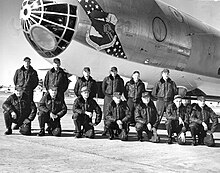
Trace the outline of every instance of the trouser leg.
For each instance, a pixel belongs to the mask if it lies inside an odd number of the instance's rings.
[[[106,128],[106,117],[107,109],[106,111],[108,104],[112,101],[112,97],[110,96],[105,96],[104,98],[103,113],[104,117],[103,115],[104,125],[104,129],[102,134],[103,136],[106,135],[106,134],[108,130]]]
[[[82,136],[82,132],[81,127],[83,125],[84,121],[84,116],[86,115],[82,114],[75,113],[74,115],[73,113],[73,120],[75,127],[75,131],[76,137],[81,137]]]
[[[49,113],[44,113],[46,112],[39,111],[38,122],[39,120],[39,125],[40,129],[44,129],[45,127],[45,123],[48,123],[50,118],[50,117]]]
[[[188,126],[190,127],[191,134],[193,141],[193,145],[196,145],[197,144],[196,137],[197,133],[198,135],[198,125],[196,123],[192,123]]]
[[[140,123],[136,123],[135,128],[136,128],[138,140],[140,140],[144,137],[142,135],[144,124]]]
[[[5,125],[7,129],[11,129],[11,127],[13,120],[10,113],[4,113],[4,115]]]

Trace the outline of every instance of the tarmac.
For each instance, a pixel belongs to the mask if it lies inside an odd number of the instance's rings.
[[[5,127],[2,108],[0,108],[0,163],[0,173],[27,173],[50,173],[54,172],[75,173],[105,173],[109,172],[118,173],[135,173],[168,172],[198,172],[203,173],[207,172],[220,173],[220,127],[214,135],[216,144],[216,147],[198,146],[192,146],[191,143],[190,133],[187,131],[187,145],[181,145],[175,144],[169,145],[166,143],[166,130],[162,124],[158,132],[161,139],[161,143],[152,143],[147,141],[145,137],[143,142],[137,141],[137,139],[134,127],[132,127],[129,133],[128,141],[124,142],[117,139],[113,140],[109,140],[108,137],[102,137],[103,122],[94,128],[96,135],[95,139],[82,138],[78,139],[74,137],[73,133],[74,127],[71,116],[72,116],[71,105],[70,103],[68,112],[62,119],[62,137],[54,137],[47,134],[43,137],[38,137],[37,134],[39,132],[38,119],[36,117],[32,124],[32,136],[24,136],[19,134],[18,130],[13,130],[13,134],[8,136],[4,136]],[[2,104],[9,94],[0,94],[0,106]],[[71,99],[68,100],[71,104]]]

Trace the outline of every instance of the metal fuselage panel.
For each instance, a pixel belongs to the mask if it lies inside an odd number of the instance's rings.
[[[218,70],[220,66],[220,53],[218,49],[219,41],[219,32],[205,24],[185,14],[180,12],[173,8],[159,1],[147,0],[149,1],[141,0],[136,1],[134,0],[110,0],[112,1],[104,0],[96,0],[104,10],[115,15],[118,19],[115,29],[128,60],[140,63],[161,67],[165,67],[177,70],[204,75],[211,77],[218,77]]]

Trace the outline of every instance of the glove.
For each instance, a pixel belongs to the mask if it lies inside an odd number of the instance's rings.
[[[123,124],[121,120],[117,120],[116,122],[118,125],[120,130],[121,128],[122,130],[122,124]]]
[[[17,119],[17,116],[15,112],[11,112],[12,119]]]
[[[152,131],[152,126],[149,122],[147,125],[148,130],[151,131]]]
[[[25,125],[31,122],[30,120],[26,118],[23,122],[24,125],[25,123]]]
[[[179,117],[179,125],[183,124],[184,126],[184,123],[181,117]]]
[[[203,126],[205,131],[209,130],[208,129],[208,128],[205,122],[202,122],[202,126]]]
[[[90,117],[88,118],[92,118],[93,114],[90,112],[87,111],[84,113]]]
[[[50,118],[54,121],[57,117],[58,119],[58,116],[52,113],[50,113]]]

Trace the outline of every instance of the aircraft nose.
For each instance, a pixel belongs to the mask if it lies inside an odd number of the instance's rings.
[[[77,0],[24,0],[21,8],[20,15],[20,19],[24,34],[26,38],[35,50],[42,56],[48,58],[54,57],[58,55],[64,51],[70,43],[74,34],[76,30],[76,26],[78,21],[78,10],[79,4]]]

